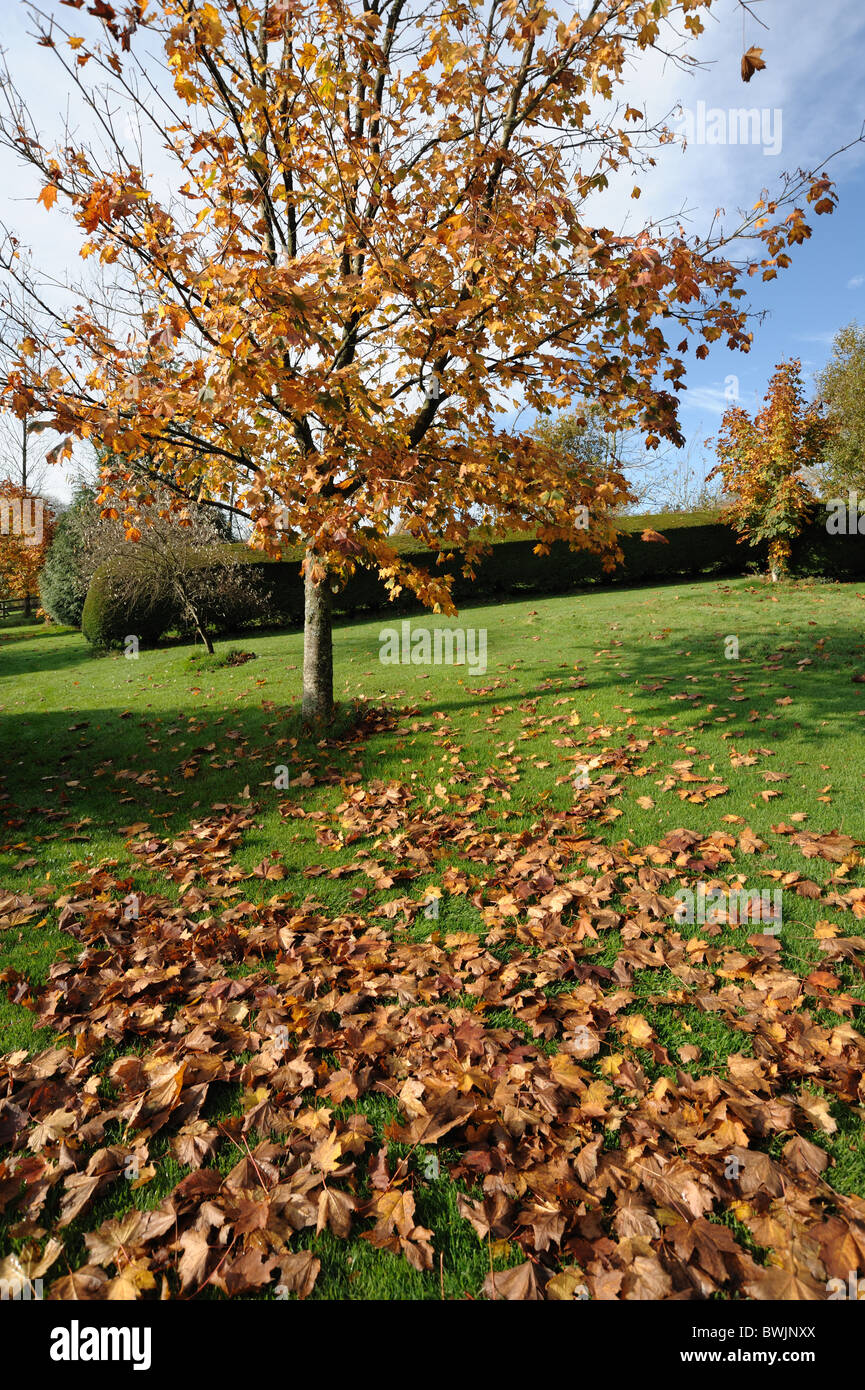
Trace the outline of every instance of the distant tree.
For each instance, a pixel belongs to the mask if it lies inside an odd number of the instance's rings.
[[[38,592],[38,579],[52,538],[55,518],[52,508],[40,497],[35,497],[24,490],[18,482],[7,478],[0,481],[0,591],[4,596],[23,600],[25,617],[31,614],[32,599]]]
[[[610,481],[621,473],[628,451],[626,433],[613,420],[608,421],[601,407],[587,402],[572,410],[544,417],[537,422],[533,432],[536,439],[554,451],[563,466],[590,481],[593,486]]]
[[[716,477],[711,482],[705,471],[705,465],[701,466],[694,462],[690,447],[685,453],[670,450],[661,468],[655,468],[646,480],[642,490],[643,506],[641,510],[652,510],[660,512],[690,513],[721,509],[723,500],[723,486]]]
[[[821,472],[821,489],[825,497],[855,490],[865,496],[865,327],[861,327],[854,321],[841,329],[834,339],[831,359],[817,377],[818,399],[824,406],[832,430],[827,441]]]
[[[71,504],[58,520],[39,580],[40,599],[43,607],[54,622],[79,627],[82,613],[93,571],[91,537],[100,520],[94,489],[86,486],[77,489]]]
[[[11,413],[0,414],[0,472],[16,483],[26,492],[32,495],[41,493],[46,484],[48,469],[47,457],[50,452],[50,437],[46,437],[41,422],[34,413],[25,411],[22,419]]]
[[[640,431],[625,428],[609,417],[598,403],[586,402],[571,410],[544,417],[536,422],[533,433],[538,442],[550,448],[562,465],[589,479],[595,487],[611,481],[619,472],[627,480],[631,498],[617,498],[615,510],[623,512],[688,512],[720,507],[721,488],[708,483],[703,470],[693,463],[690,449],[684,452],[671,446],[655,451],[648,451]]]
[[[773,582],[788,571],[792,542],[808,519],[815,499],[805,475],[823,456],[830,428],[819,406],[806,403],[799,359],[780,362],[770,382],[763,407],[753,419],[739,406],[732,407],[723,415],[721,429],[715,445],[719,463],[706,480],[722,477],[728,518],[743,540],[753,545],[767,540],[769,548],[769,567]]]

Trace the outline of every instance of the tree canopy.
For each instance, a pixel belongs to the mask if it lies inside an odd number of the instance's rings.
[[[826,445],[823,473],[823,488],[827,495],[841,491],[856,490],[865,498],[865,327],[861,327],[854,321],[844,327],[836,334],[830,359],[817,378],[819,398],[825,406],[831,427],[831,434]]]
[[[768,542],[768,559],[773,580],[786,573],[793,539],[799,534],[812,509],[814,496],[806,474],[821,461],[830,428],[819,405],[806,402],[799,359],[780,362],[770,381],[763,407],[753,418],[739,405],[725,412],[716,445],[719,462],[709,477],[719,476],[723,481],[730,519],[744,540],[752,544]]]

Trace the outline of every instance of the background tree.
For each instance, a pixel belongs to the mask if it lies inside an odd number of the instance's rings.
[[[620,474],[626,478],[631,496],[616,509],[626,513],[697,511],[718,508],[720,504],[720,488],[707,484],[705,473],[692,462],[692,448],[682,452],[671,445],[648,452],[639,430],[621,428],[606,420],[600,406],[586,401],[571,410],[539,419],[533,428],[533,436],[550,448],[565,466],[596,485]]]
[[[660,512],[689,513],[721,510],[723,502],[723,486],[703,461],[693,458],[698,446],[693,441],[685,451],[669,449],[661,467],[649,468],[641,485],[642,509]]]
[[[831,359],[817,377],[818,398],[825,408],[831,428],[821,471],[821,489],[826,497],[857,490],[865,500],[865,327],[861,327],[854,321],[841,329],[834,339]]]
[[[30,616],[33,596],[39,592],[38,578],[52,539],[55,519],[53,510],[44,500],[24,491],[18,483],[9,479],[0,480],[0,590],[3,596],[23,600],[25,616]]]
[[[80,626],[82,613],[93,571],[90,537],[100,522],[100,510],[95,500],[96,488],[84,486],[77,489],[69,506],[58,519],[39,579],[39,589],[42,606],[54,622],[76,627]]]
[[[689,344],[702,357],[714,341],[745,349],[750,342],[740,277],[758,270],[771,279],[810,232],[803,208],[830,213],[835,200],[826,176],[792,175],[725,231],[716,221],[707,237],[654,221],[625,237],[597,221],[597,198],[614,175],[651,177],[652,150],[669,132],[617,97],[632,58],[653,47],[686,54],[711,0],[594,0],[585,12],[562,17],[536,0],[494,0],[483,6],[428,0],[157,0],[120,9],[101,0],[68,29],[59,12],[28,4],[37,43],[54,52],[99,137],[88,143],[74,120],[54,143],[45,142],[6,72],[0,139],[43,179],[42,204],[65,203],[84,238],[82,252],[115,271],[116,290],[56,309],[56,330],[40,335],[42,376],[23,370],[38,345],[27,332],[5,394],[15,411],[45,410],[62,435],[96,437],[116,460],[104,466],[102,497],[138,532],[139,502],[155,476],[165,487],[250,517],[253,543],[277,550],[284,538],[303,542],[306,598],[303,715],[325,719],[332,708],[331,594],[359,564],[376,567],[392,594],[407,586],[429,607],[453,611],[447,579],[416,565],[388,539],[392,517],[435,550],[464,552],[469,573],[484,540],[506,532],[535,531],[542,551],[558,538],[616,556],[611,511],[629,495],[619,472],[596,486],[538,439],[500,429],[500,412],[515,398],[539,413],[590,396],[618,426],[640,428],[650,449],[664,438],[681,445],[676,406]],[[16,294],[28,282],[13,238],[3,258]],[[127,130],[149,130],[162,155],[150,162]],[[573,517],[585,505],[597,519],[587,531],[573,529]]]
[[[629,443],[626,433],[611,420],[609,428],[599,405],[587,402],[578,404],[573,410],[547,416],[538,420],[533,430],[533,437],[553,452],[562,464],[577,476],[597,486],[602,483],[611,483],[622,475],[628,461]]]
[[[770,573],[773,582],[787,572],[792,543],[811,514],[814,497],[804,473],[821,460],[830,429],[819,406],[806,403],[799,359],[780,362],[770,381],[763,407],[754,418],[738,405],[725,412],[715,447],[719,462],[708,478],[722,477],[729,519],[744,541],[754,545],[767,540]]]

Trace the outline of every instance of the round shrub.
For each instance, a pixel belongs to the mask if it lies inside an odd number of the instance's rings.
[[[127,597],[120,598],[120,578],[124,563],[123,556],[116,556],[96,570],[88,590],[81,617],[81,630],[88,641],[97,649],[104,650],[121,645],[128,636],[136,636],[143,645],[156,643],[166,630],[177,623],[177,615],[171,602],[162,597],[154,599],[144,594],[132,604]]]

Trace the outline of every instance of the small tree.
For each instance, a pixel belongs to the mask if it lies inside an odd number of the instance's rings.
[[[835,335],[831,359],[817,377],[818,398],[825,407],[831,430],[825,451],[822,484],[826,496],[856,489],[865,496],[865,328],[852,321]]]
[[[109,509],[93,524],[86,540],[86,566],[93,572],[106,565],[111,605],[134,612],[166,610],[176,613],[178,622],[196,632],[211,655],[214,650],[212,630],[218,623],[261,606],[259,583],[243,553],[226,545],[223,531],[200,508],[174,512],[167,506],[155,503],[140,509],[136,526],[123,526],[115,509]]]
[[[738,405],[725,412],[715,446],[719,462],[706,481],[720,474],[727,499],[726,514],[741,538],[752,545],[768,540],[770,573],[773,582],[787,572],[792,543],[809,517],[814,497],[803,471],[812,468],[822,458],[829,427],[819,406],[805,403],[799,359],[781,361],[771,379],[763,407],[753,419]]]

